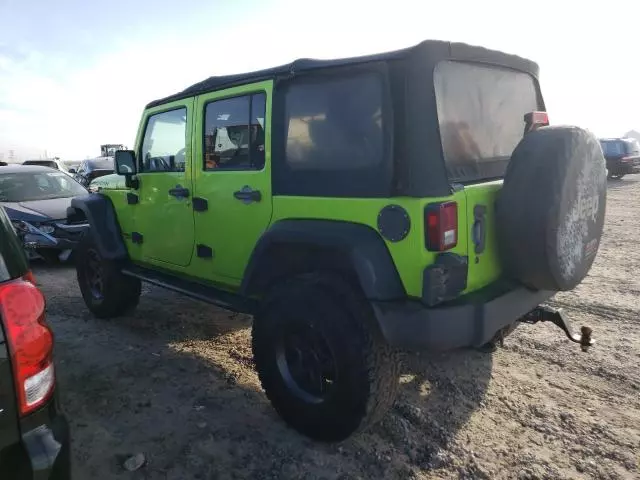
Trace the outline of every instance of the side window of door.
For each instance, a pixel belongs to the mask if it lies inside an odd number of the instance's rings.
[[[206,105],[205,116],[204,149],[204,170],[210,171],[221,170],[260,170],[264,167],[265,159],[265,123],[266,95],[262,93],[253,94],[214,101]]]
[[[184,172],[186,164],[186,130],[187,108],[179,108],[149,116],[140,152],[140,169],[141,173],[158,172]]]

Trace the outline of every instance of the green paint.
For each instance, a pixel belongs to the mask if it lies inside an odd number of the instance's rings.
[[[111,175],[98,182],[101,192],[112,199],[132,260],[233,290],[238,288],[252,252],[264,231],[277,221],[287,219],[322,219],[360,223],[376,229],[379,210],[390,203],[400,205],[409,213],[412,227],[406,238],[398,242],[385,241],[409,296],[421,297],[423,269],[435,261],[436,253],[426,251],[424,237],[424,209],[427,204],[452,200],[458,203],[458,245],[449,251],[469,258],[468,292],[482,288],[501,276],[495,236],[494,200],[501,186],[501,181],[468,186],[448,197],[419,199],[404,197],[365,199],[271,196],[271,142],[272,80],[228,89],[175,102],[146,110],[141,121],[136,142],[136,152],[139,157],[147,119],[153,114],[181,107],[187,109],[186,167],[184,172],[140,173],[139,204],[127,205],[123,177]],[[265,165],[262,170],[224,171],[205,171],[203,167],[204,123],[205,106],[210,102],[230,97],[265,92],[267,99],[265,125]],[[478,204],[486,205],[486,247],[483,253],[475,254],[473,239],[474,207]],[[261,202],[244,204],[232,194],[246,186],[261,192]],[[191,198],[179,200],[169,195],[167,191],[177,185],[190,189]],[[202,212],[192,211],[191,197],[206,198],[209,210]],[[213,249],[214,257],[205,259],[196,256],[196,244],[205,244]],[[143,245],[133,245],[128,238],[133,230],[144,234]]]

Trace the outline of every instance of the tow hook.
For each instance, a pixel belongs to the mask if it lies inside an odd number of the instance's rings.
[[[569,321],[564,313],[561,309],[555,309],[544,306],[539,306],[521,319],[522,322],[531,324],[548,321],[562,329],[570,340],[581,345],[581,350],[585,352],[596,342],[592,338],[592,329],[587,326],[582,326],[579,334],[573,332]]]

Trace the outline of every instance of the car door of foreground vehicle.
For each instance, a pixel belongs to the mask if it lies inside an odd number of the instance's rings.
[[[194,98],[174,102],[155,109],[148,110],[143,121],[144,128],[140,130],[136,151],[139,173],[137,177],[139,181],[138,197],[140,202],[136,206],[135,233],[138,238],[132,238],[133,242],[140,244],[143,261],[159,265],[166,264],[185,267],[190,264],[193,250],[194,238],[194,220],[191,202],[192,192],[191,146],[192,140],[192,119]]]
[[[271,172],[271,115],[272,81],[265,81],[199,96],[196,100],[197,118],[195,129],[195,154],[193,158],[195,227],[196,233],[196,257],[190,269],[197,277],[239,284],[250,256],[260,236],[269,225],[272,211]]]

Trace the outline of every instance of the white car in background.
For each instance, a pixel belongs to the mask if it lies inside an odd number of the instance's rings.
[[[72,176],[75,172],[73,169],[69,169],[66,164],[57,157],[48,159],[27,160],[22,163],[22,165],[42,166],[52,168],[60,171],[68,175]]]

